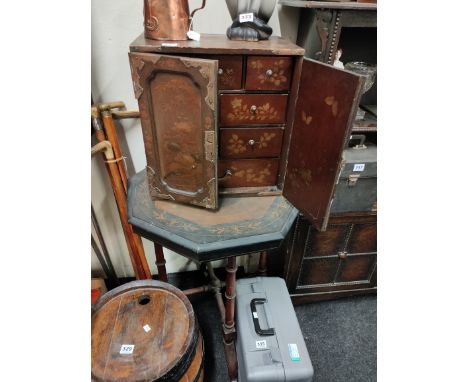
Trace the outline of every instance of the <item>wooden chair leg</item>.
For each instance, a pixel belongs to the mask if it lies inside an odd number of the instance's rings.
[[[225,307],[225,317],[223,327],[224,338],[223,339],[227,364],[228,368],[228,373],[231,381],[237,380],[237,360],[235,348],[235,303],[236,293],[235,293],[237,264],[236,263],[236,257],[228,257],[228,263],[226,267],[227,274],[226,279],[226,287],[225,296],[226,300]]]
[[[154,243],[155,252],[156,256],[156,263],[155,261],[158,271],[158,280],[166,282],[168,282],[168,278],[166,268],[165,266],[166,262],[164,257],[163,248],[162,246],[156,243]]]
[[[267,253],[268,252],[264,251],[260,253],[258,269],[258,273],[262,276],[266,276],[267,272]]]

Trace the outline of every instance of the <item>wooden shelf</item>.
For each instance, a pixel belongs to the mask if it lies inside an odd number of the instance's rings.
[[[325,1],[313,1],[291,0],[280,0],[279,4],[292,7],[307,8],[323,8],[332,9],[355,10],[377,10],[377,3],[369,3],[347,2]]]

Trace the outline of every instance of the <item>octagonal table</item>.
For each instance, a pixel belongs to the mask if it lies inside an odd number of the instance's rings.
[[[161,200],[151,201],[145,170],[128,179],[128,218],[135,231],[143,237],[198,262],[205,262],[228,258],[227,264],[225,316],[223,326],[224,338],[229,375],[232,381],[237,377],[234,341],[235,328],[234,313],[236,257],[247,254],[261,252],[260,269],[265,270],[267,251],[278,248],[290,229],[299,212],[281,196],[220,197],[220,207],[217,211]],[[166,274],[162,252],[156,252],[158,273]]]

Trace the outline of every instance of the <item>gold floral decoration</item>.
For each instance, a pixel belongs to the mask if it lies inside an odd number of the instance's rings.
[[[228,141],[229,144],[227,148],[231,154],[239,154],[245,152],[247,149],[247,145],[237,134],[233,134]],[[276,135],[276,133],[270,133],[264,132],[261,137],[259,141],[255,142],[260,149],[268,146],[268,142],[272,140]]]
[[[271,166],[270,164],[266,165],[268,166],[259,172],[257,174],[254,169],[250,168],[249,168],[245,170],[236,171],[234,172],[234,176],[238,177],[243,178],[248,182],[255,183],[262,183],[265,179],[265,177],[271,174],[270,168]]]
[[[242,98],[235,98],[231,102],[232,110],[233,111],[227,114],[227,118],[232,121],[232,120],[251,121],[255,120],[258,121],[271,120],[275,120],[278,115],[278,111],[268,102],[256,108],[256,112],[254,113],[251,112],[247,104],[243,104]]]
[[[222,74],[219,77],[221,83],[226,87],[233,88],[236,84],[235,78],[233,77],[234,71],[234,69],[230,68],[226,68],[228,69],[224,69]]]
[[[243,140],[239,138],[237,134],[233,134],[231,138],[228,140],[229,144],[227,148],[231,153],[238,154],[246,151],[246,145],[245,145]]]
[[[257,60],[251,61],[250,66],[254,69],[260,72],[257,77],[261,84],[268,82],[276,86],[280,86],[282,84],[287,82],[288,78],[285,74],[285,69],[288,64],[284,59],[277,60],[279,61],[274,61],[272,65],[267,68],[265,66],[261,60]],[[269,77],[266,73],[267,70],[271,70],[272,73]]]

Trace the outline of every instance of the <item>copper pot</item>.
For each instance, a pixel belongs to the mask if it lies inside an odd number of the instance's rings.
[[[187,33],[189,29],[190,18],[188,0],[144,0],[144,17],[145,37],[150,39],[161,40],[187,40]]]

